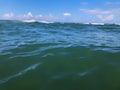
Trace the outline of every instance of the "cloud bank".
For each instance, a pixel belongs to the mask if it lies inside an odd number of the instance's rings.
[[[92,9],[80,8],[80,10],[79,8],[80,12],[86,13],[86,14],[95,16],[97,18],[103,22],[110,21],[111,21],[117,18],[120,19],[120,18],[116,17],[120,15],[120,8],[104,9],[96,8],[98,9],[94,8]]]
[[[106,15],[108,16],[101,15],[96,16],[102,21],[110,21],[114,19],[114,15]]]

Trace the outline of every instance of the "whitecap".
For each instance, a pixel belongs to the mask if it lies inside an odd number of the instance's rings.
[[[37,22],[49,24],[51,23],[55,23],[54,22],[44,21],[39,21]]]
[[[103,23],[91,23],[89,24],[96,25],[106,25]]]
[[[22,22],[31,23],[37,22],[42,23],[48,24],[53,23],[55,22],[46,21],[42,21],[34,20],[22,20]]]
[[[34,22],[38,22],[35,20],[22,20],[22,22],[33,23]]]
[[[91,23],[82,23],[85,24],[89,25]]]

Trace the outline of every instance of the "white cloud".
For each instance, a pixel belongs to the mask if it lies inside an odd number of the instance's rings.
[[[120,2],[105,2],[105,5],[120,5]]]
[[[64,13],[63,16],[67,17],[71,16],[71,13]]]
[[[56,20],[56,17],[51,14],[45,15],[39,14],[33,15],[32,12],[27,12],[29,13],[19,16],[19,19],[31,19],[40,20],[51,21]]]
[[[91,17],[98,19],[101,21],[105,22],[110,21],[119,21],[120,19],[119,15],[120,17],[120,8],[115,8],[103,9],[97,8],[99,9],[91,9],[81,8],[80,10],[81,12],[85,12],[87,15],[91,15]]]
[[[97,9],[92,9],[80,8],[80,11],[88,13],[97,14],[109,14],[111,12],[109,10],[105,10]]]
[[[30,18],[33,17],[32,13],[30,12],[29,12],[23,16],[26,18]]]
[[[91,9],[83,8],[78,9],[83,12],[96,14],[109,14],[113,12],[117,12],[118,13],[119,12],[120,14],[120,8],[115,8],[105,9],[95,8]]]
[[[106,15],[108,16],[101,15],[97,15],[97,19],[98,18],[102,21],[110,21],[114,19],[114,15]]]
[[[11,18],[14,16],[13,13],[7,13],[3,15],[3,18],[8,18],[6,19]]]

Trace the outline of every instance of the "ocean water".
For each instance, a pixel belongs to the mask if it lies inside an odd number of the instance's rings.
[[[9,21],[0,21],[0,90],[120,90],[120,25],[110,24],[91,24],[69,23],[55,23],[37,22]]]

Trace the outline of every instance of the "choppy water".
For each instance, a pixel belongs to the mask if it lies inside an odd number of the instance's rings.
[[[0,21],[0,90],[120,90],[120,25],[94,25],[90,24],[68,23],[44,23],[34,22],[10,21]]]

